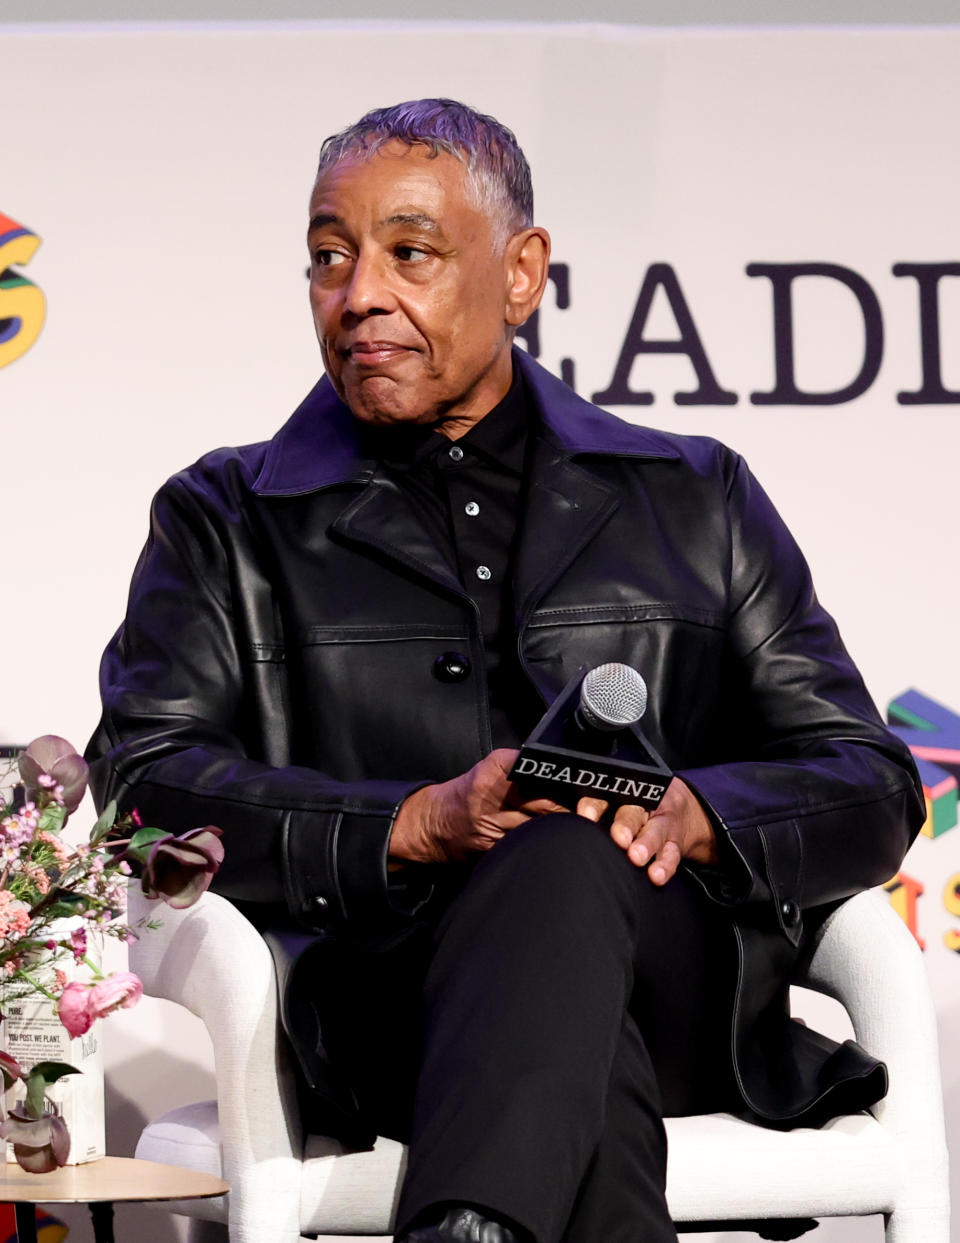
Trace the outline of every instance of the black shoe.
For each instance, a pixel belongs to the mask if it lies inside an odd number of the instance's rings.
[[[417,1226],[404,1235],[399,1243],[521,1243],[520,1236],[513,1230],[498,1222],[491,1220],[474,1208],[463,1206],[455,1206],[448,1209],[440,1220],[434,1224]]]

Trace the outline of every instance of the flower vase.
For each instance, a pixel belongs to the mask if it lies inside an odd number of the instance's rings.
[[[56,1002],[38,992],[3,1001],[4,1020],[0,1025],[0,1048],[12,1056],[26,1072],[38,1062],[62,1062],[73,1066],[82,1073],[65,1076],[49,1086],[46,1094],[51,1108],[69,1134],[69,1154],[66,1164],[77,1165],[105,1156],[105,1115],[102,1034],[96,1026],[81,1037],[71,1037],[59,1019]],[[7,1113],[17,1117],[25,1099],[25,1084],[19,1080],[6,1093]],[[49,983],[52,973],[41,967],[36,970],[41,982]],[[17,1160],[12,1142],[6,1142],[6,1161]],[[84,968],[77,968],[76,975],[89,974]]]

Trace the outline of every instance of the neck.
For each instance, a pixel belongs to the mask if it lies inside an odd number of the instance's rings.
[[[452,411],[440,414],[434,430],[451,440],[457,440],[463,436],[500,403],[510,390],[513,378],[512,353],[508,349],[477,382],[472,393]]]

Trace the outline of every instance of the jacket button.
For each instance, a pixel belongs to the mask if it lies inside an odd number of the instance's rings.
[[[789,926],[793,926],[799,922],[800,918],[800,911],[798,905],[792,901],[784,901],[781,905],[781,914],[785,925]]]
[[[451,651],[444,653],[435,660],[432,668],[433,676],[438,680],[445,683],[454,683],[463,681],[468,677],[471,667],[469,659],[461,653]]]
[[[311,905],[314,910],[318,912],[325,910],[328,905],[328,901],[323,895],[317,895],[311,898]]]

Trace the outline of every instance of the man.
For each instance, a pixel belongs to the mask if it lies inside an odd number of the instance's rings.
[[[854,1044],[839,1047],[788,1019],[787,982],[811,930],[838,900],[892,876],[924,814],[909,754],[884,728],[812,587],[801,555],[740,458],[714,442],[634,428],[589,405],[511,346],[515,329],[537,308],[546,282],[549,236],[533,224],[529,171],[512,135],[495,121],[447,100],[424,100],[374,112],[324,145],[309,211],[310,297],[326,375],[271,443],[210,454],[161,489],[124,624],[104,657],[104,719],[91,747],[97,788],[170,829],[210,820],[222,826],[227,857],[216,881],[261,924],[315,934],[284,978],[285,1019],[314,1097],[310,1124],[367,1143],[379,1130],[412,1145],[396,1226],[407,1243],[540,1243],[676,1239],[664,1202],[664,1114],[741,1108],[776,1126],[815,1121],[879,1099],[885,1070]],[[676,775],[656,813],[582,798],[574,809],[527,797],[507,780],[516,747],[576,670],[618,660],[642,670],[651,691],[644,729]]]

